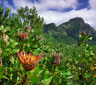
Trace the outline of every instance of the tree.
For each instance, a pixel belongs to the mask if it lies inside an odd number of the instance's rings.
[[[0,5],[0,25],[4,24],[8,18],[9,17],[10,9],[8,8],[5,9],[5,12],[4,10]]]
[[[44,22],[43,18],[39,18],[41,17],[37,14],[37,11],[35,7],[29,9],[27,5],[25,8],[21,7],[21,8],[17,10],[17,15],[18,15],[20,20],[23,22],[23,26],[27,26],[30,25],[32,29],[35,29],[33,30],[37,33],[35,34],[38,34],[43,32],[43,22]]]

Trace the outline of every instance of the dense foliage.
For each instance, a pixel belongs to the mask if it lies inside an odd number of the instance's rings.
[[[34,7],[30,9],[26,6],[25,8],[21,7],[22,8],[18,9],[16,14],[11,14],[10,16],[10,11],[7,7],[5,11],[1,6],[0,9],[0,85],[49,85],[89,85],[87,84],[94,85],[96,82],[96,74],[95,70],[96,61],[95,63],[96,57],[96,55],[91,46],[88,45],[88,40],[93,39],[84,32],[81,32],[79,36],[79,42],[76,44],[70,45],[65,44],[67,43],[62,42],[58,42],[52,37],[52,33],[50,33],[46,34],[42,32],[47,30],[43,30],[44,20],[38,15],[35,7]],[[72,38],[68,38],[70,39],[69,44],[70,44]],[[58,36],[60,35],[58,32]]]

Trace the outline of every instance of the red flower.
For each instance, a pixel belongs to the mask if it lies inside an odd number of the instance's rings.
[[[19,59],[23,67],[26,71],[30,71],[31,70],[37,65],[38,60],[40,60],[42,56],[39,54],[37,57],[29,53],[30,54],[26,54],[25,51],[23,55],[22,52],[17,52]]]

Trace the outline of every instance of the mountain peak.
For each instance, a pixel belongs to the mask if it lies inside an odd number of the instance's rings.
[[[77,22],[77,20],[80,24],[80,22],[85,23],[83,19],[80,17],[77,17],[70,19],[69,22]]]

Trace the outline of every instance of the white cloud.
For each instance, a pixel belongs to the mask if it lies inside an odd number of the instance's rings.
[[[70,0],[72,1],[68,0],[40,0],[39,2],[35,2],[33,3],[29,0],[13,0],[13,2],[15,9],[17,9],[21,7],[25,7],[26,5],[30,8],[32,8],[32,6],[35,6],[39,12],[45,11],[51,9],[56,9],[60,10],[64,9],[69,8],[75,9],[77,6],[77,0]],[[8,6],[7,4],[6,6]]]
[[[40,3],[34,3],[34,4],[38,10],[44,10],[53,9],[57,9],[61,10],[66,8],[70,8],[75,9],[77,6],[77,0],[70,0],[72,1],[68,0],[40,0]]]
[[[94,11],[96,8],[96,4],[95,6],[96,0],[89,0],[89,3],[90,9],[84,8],[86,9],[76,10],[76,7],[77,9],[79,2],[78,4],[78,0],[40,0],[39,2],[35,2],[33,3],[29,1],[31,0],[13,0],[14,5],[15,9],[13,7],[9,5],[7,1],[6,0],[5,5],[12,9],[12,12],[16,12],[16,9],[20,8],[21,6],[24,7],[27,5],[30,9],[31,8],[34,6],[36,7],[40,16],[44,17],[45,22],[47,23],[51,23],[52,22],[57,24],[55,25],[58,25],[67,21],[72,18],[77,17],[82,17],[85,21],[85,22],[90,24],[92,27],[96,28],[96,23],[95,25],[96,19],[96,14],[95,16],[96,12]],[[67,12],[59,12],[61,11],[59,10],[65,9],[67,8],[72,8],[72,10]],[[58,9],[59,11],[51,11],[48,9]]]
[[[89,4],[91,9],[95,9],[96,11],[96,0],[89,0]]]
[[[7,1],[4,1],[4,7],[7,7],[11,9],[11,13],[16,13],[16,9],[15,9],[10,5],[9,4]]]
[[[16,13],[16,11],[18,8],[28,6],[30,8],[34,7],[33,6],[33,3],[27,0],[13,0],[14,7],[7,2],[9,1],[5,0],[7,1],[4,1],[4,6],[10,8],[11,10],[11,12]]]
[[[30,9],[33,5],[33,3],[31,1],[27,0],[13,0],[13,3],[15,7],[15,9],[19,9],[17,8],[28,6]]]
[[[70,19],[76,17],[82,17],[86,23],[88,23],[95,28],[96,28],[96,23],[95,25],[96,20],[95,16],[96,12],[94,10],[82,9],[80,10],[73,10],[69,12],[63,12],[63,13],[51,11],[47,11],[40,14],[43,18],[44,16],[45,22],[50,23],[51,22],[55,22],[56,24],[57,25],[58,25],[69,20]]]

